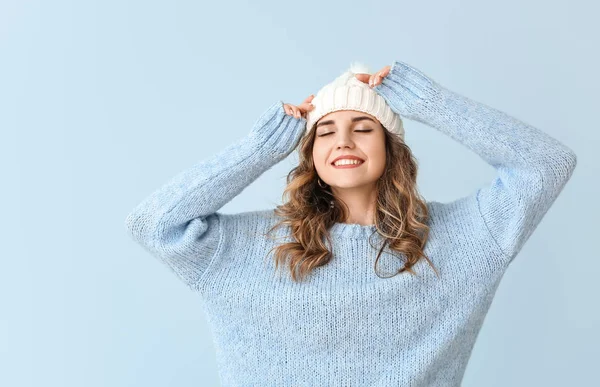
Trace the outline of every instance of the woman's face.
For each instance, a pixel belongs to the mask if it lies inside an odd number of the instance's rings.
[[[313,147],[313,157],[316,170],[320,178],[333,189],[338,188],[342,189],[372,186],[384,172],[386,159],[385,138],[384,128],[374,116],[363,112],[351,110],[341,110],[324,115],[317,123]],[[337,156],[352,155],[364,160],[361,164],[352,168],[336,168],[332,163]]]

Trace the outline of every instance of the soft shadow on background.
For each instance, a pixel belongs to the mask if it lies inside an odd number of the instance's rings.
[[[188,289],[164,266],[127,237],[123,219],[135,205],[185,167],[210,156],[247,133],[260,114],[276,100],[297,104],[360,59],[375,71],[397,59],[409,63],[448,88],[513,115],[545,131],[575,151],[579,162],[572,178],[504,276],[476,344],[463,381],[464,386],[542,386],[589,385],[597,380],[597,361],[600,357],[600,312],[598,307],[600,256],[595,246],[599,210],[598,153],[599,39],[598,6],[589,1],[419,2],[282,2],[278,1],[209,3],[193,1],[10,1],[0,2],[0,139],[2,267],[0,271],[0,386],[218,386],[214,349],[199,297]],[[420,163],[419,187],[428,200],[449,201],[468,194],[494,177],[494,170],[471,151],[432,128],[406,120],[406,140]],[[295,153],[271,169],[222,209],[230,213],[273,207],[280,202],[287,173],[297,161]]]

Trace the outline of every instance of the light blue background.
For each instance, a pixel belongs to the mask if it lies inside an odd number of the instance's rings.
[[[213,154],[248,133],[257,117],[276,100],[297,104],[360,59],[376,71],[394,60],[406,61],[450,89],[504,111],[543,130],[575,150],[579,163],[571,180],[506,273],[475,345],[463,386],[581,386],[596,383],[600,355],[598,293],[598,181],[599,43],[598,6],[591,1],[474,1],[285,2],[105,1],[4,1],[0,3],[0,141],[2,266],[0,270],[0,386],[218,386],[213,341],[197,295],[187,289],[171,272],[126,236],[124,217],[135,205],[181,170]],[[471,193],[494,178],[494,169],[465,147],[432,128],[406,120],[406,139],[420,163],[420,192],[429,200],[448,201]],[[281,201],[286,175],[298,158],[295,153],[263,175],[221,210],[228,213],[273,207]]]

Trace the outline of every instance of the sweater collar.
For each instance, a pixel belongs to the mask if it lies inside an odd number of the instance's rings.
[[[374,232],[377,236],[376,225],[362,225],[354,223],[334,223],[330,228],[330,232],[332,236],[345,238],[364,239],[368,239]]]

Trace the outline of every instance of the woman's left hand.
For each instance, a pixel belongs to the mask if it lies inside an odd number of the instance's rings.
[[[368,83],[372,89],[381,84],[385,77],[393,77],[392,79],[388,78],[387,87],[379,87],[372,91],[382,96],[393,111],[402,117],[422,122],[428,118],[424,117],[432,113],[432,105],[439,103],[444,98],[440,94],[443,90],[441,85],[416,68],[404,62],[398,61],[394,61],[393,65],[384,67],[381,70],[373,74],[359,73],[354,75],[358,80],[364,83]]]
[[[368,83],[370,87],[374,87],[382,83],[383,78],[389,74],[391,67],[390,65],[384,67],[379,71],[373,74],[359,73],[355,74],[355,77],[362,82]]]

